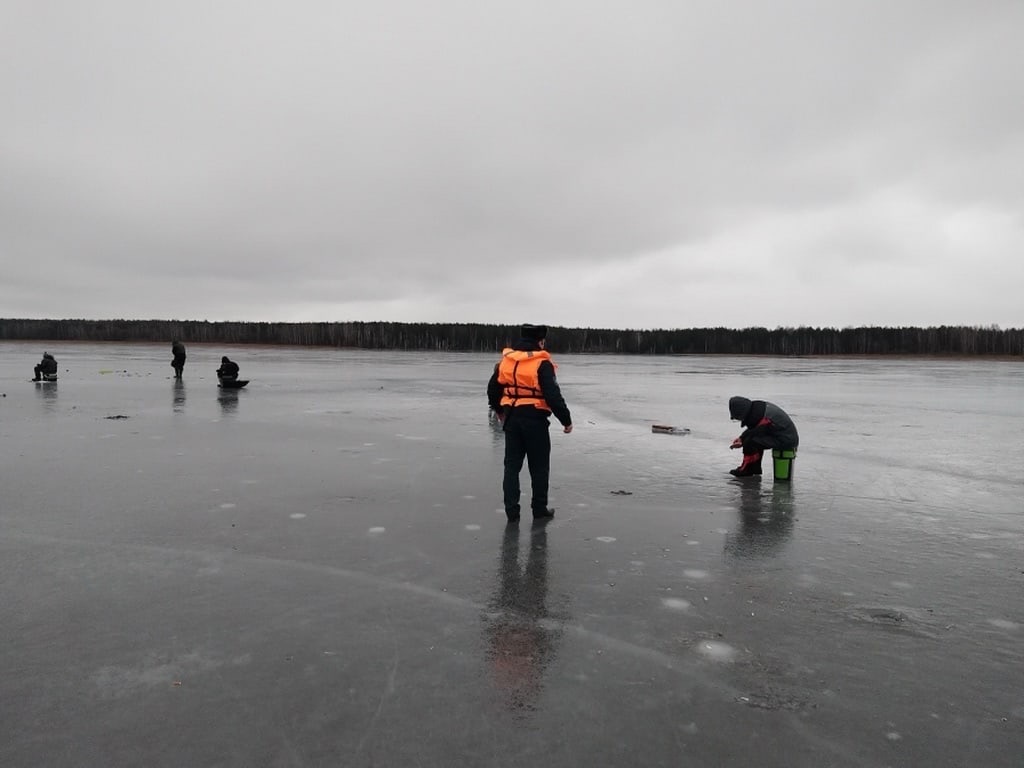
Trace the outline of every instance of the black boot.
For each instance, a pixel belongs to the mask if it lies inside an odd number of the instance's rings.
[[[533,509],[533,519],[536,521],[546,521],[552,519],[555,513],[554,509],[547,508]]]

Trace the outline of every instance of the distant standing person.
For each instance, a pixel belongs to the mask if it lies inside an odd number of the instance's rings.
[[[44,352],[40,363],[34,367],[34,381],[39,381],[47,377],[51,377],[55,378],[58,371],[58,364],[54,357],[49,352]]]
[[[179,340],[172,341],[172,351],[173,359],[171,364],[175,372],[175,378],[181,379],[186,360],[186,352],[185,345]]]
[[[534,520],[545,521],[554,517],[554,511],[548,508],[550,453],[549,417],[553,414],[563,426],[564,433],[571,433],[573,428],[570,412],[561,394],[555,373],[556,367],[546,349],[546,326],[524,325],[521,329],[521,338],[513,347],[504,349],[487,386],[488,402],[502,423],[505,439],[503,490],[505,512],[510,523],[520,520],[520,474],[525,457],[528,463],[532,487],[531,507]]]
[[[238,378],[239,372],[239,368],[238,364],[232,361],[227,356],[222,356],[221,365],[216,371],[218,378],[222,381],[234,381]]]
[[[779,449],[796,450],[799,443],[798,431],[789,415],[780,407],[770,402],[762,400],[751,400],[745,397],[735,396],[729,399],[730,420],[738,420],[745,429],[742,434],[733,440],[730,448],[742,448],[743,460],[740,466],[729,471],[735,477],[743,477],[762,474],[761,464],[763,451],[767,449]]]

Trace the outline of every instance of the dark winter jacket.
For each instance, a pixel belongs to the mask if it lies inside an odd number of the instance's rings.
[[[239,367],[236,363],[223,356],[221,365],[217,372],[218,377],[223,378],[236,378],[239,374]]]
[[[58,371],[58,364],[54,357],[48,353],[44,353],[41,361],[38,367],[39,367],[40,373],[45,374],[56,374]]]
[[[504,393],[502,385],[498,381],[498,365],[496,365],[487,386],[488,403],[491,409],[499,413],[514,411],[517,418],[521,416],[537,418],[545,418],[553,414],[564,427],[572,424],[571,415],[563,397],[556,379],[554,365],[548,361],[543,361],[538,368],[538,378],[543,398],[551,409],[551,412],[528,405],[510,408],[501,406],[501,400]],[[512,349],[523,351],[536,351],[540,349],[538,341],[521,339],[513,345]]]
[[[780,407],[768,401],[758,400],[752,401],[746,397],[734,396],[729,399],[729,410],[731,419],[738,420],[745,429],[739,438],[746,444],[749,439],[766,447],[796,450],[799,443],[798,431],[789,415]]]

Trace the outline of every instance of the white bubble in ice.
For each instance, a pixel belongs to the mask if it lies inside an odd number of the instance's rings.
[[[689,540],[685,543],[690,546],[695,546],[700,545],[700,542],[695,540]]]
[[[708,577],[708,572],[704,570],[696,569],[685,569],[683,572],[684,577],[692,579],[704,579]]]
[[[889,583],[894,587],[900,589],[912,589],[913,585],[907,582],[903,581],[893,581]]]
[[[902,736],[898,732],[892,731],[886,734],[886,738],[890,741],[898,741],[902,739]]]
[[[228,509],[235,508],[237,504],[231,503],[223,503],[219,505],[221,509]]]
[[[384,533],[386,529],[383,527],[371,527],[368,531],[368,533],[374,535]]]
[[[703,641],[697,645],[697,651],[703,655],[715,661],[726,662],[730,662],[735,659],[737,652],[735,648],[725,643],[717,641]]]
[[[306,513],[292,513],[289,515],[290,519],[296,519],[294,520],[302,519],[306,517]]]
[[[611,543],[616,541],[616,537],[605,536],[596,537],[596,540],[605,543]]]
[[[691,607],[691,603],[685,599],[677,598],[662,598],[662,603],[665,607],[677,610],[685,610]]]
[[[589,505],[588,504],[583,502],[580,502],[575,504],[576,507],[581,508],[585,508]]]
[[[462,498],[466,500],[474,500],[477,498],[473,495],[470,495],[466,494],[468,495],[463,495]]]
[[[993,553],[989,552],[979,552],[974,555],[979,559],[983,559],[992,560],[997,559],[997,555]]]
[[[716,528],[718,529],[714,529],[714,533],[720,534],[722,535],[726,535],[730,532],[726,529],[722,528]]]
[[[481,526],[477,524],[467,524],[466,526],[465,524],[465,529],[469,531],[476,531],[481,530]]]

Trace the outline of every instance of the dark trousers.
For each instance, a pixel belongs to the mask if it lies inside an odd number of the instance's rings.
[[[531,508],[535,513],[547,510],[551,445],[547,418],[532,416],[517,416],[513,408],[504,422],[505,445],[503,491],[506,514],[517,515],[520,510],[520,474],[525,457],[528,464],[532,488]]]

